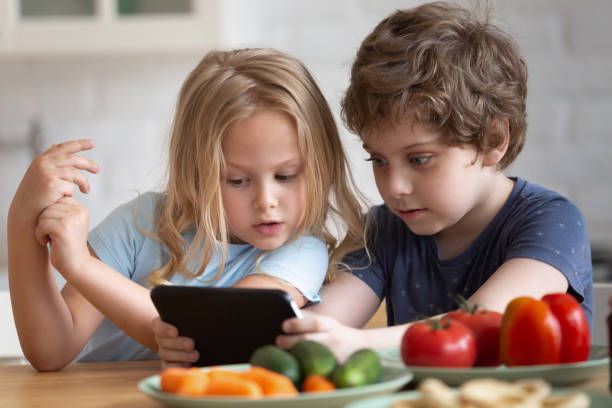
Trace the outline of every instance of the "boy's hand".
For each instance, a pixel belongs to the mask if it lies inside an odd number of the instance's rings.
[[[177,328],[169,323],[163,322],[158,316],[153,320],[152,325],[158,347],[158,353],[162,361],[162,369],[175,366],[188,367],[199,359],[199,354],[195,347],[194,341],[190,338],[184,337],[179,337]]]
[[[39,217],[35,232],[36,238],[43,247],[50,242],[50,260],[54,267],[63,274],[69,274],[78,273],[84,269],[86,264],[91,258],[87,245],[87,241],[89,214],[87,209],[71,197],[63,197],[43,210]]]
[[[30,220],[35,220],[44,209],[66,196],[74,196],[74,183],[78,186],[81,192],[85,193],[89,192],[89,185],[87,179],[81,170],[85,170],[94,173],[99,173],[99,167],[92,161],[75,154],[81,151],[93,149],[94,145],[93,139],[81,139],[57,144],[35,158],[26,172],[15,195],[12,207],[20,216]]]
[[[282,329],[288,335],[279,335],[276,340],[276,345],[287,350],[297,343],[304,340],[312,340],[323,344],[329,348],[340,362],[344,361],[355,351],[359,349],[368,347],[363,336],[363,331],[342,324],[332,317],[321,315],[302,309],[303,318],[294,318],[288,319],[283,322]]]

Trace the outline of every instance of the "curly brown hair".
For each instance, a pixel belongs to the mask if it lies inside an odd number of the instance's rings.
[[[513,162],[523,148],[525,138],[526,122],[527,67],[516,43],[510,35],[490,23],[489,11],[481,18],[468,10],[441,1],[406,10],[398,10],[383,20],[362,43],[352,67],[350,85],[342,101],[342,117],[349,130],[361,136],[383,126],[399,124],[408,117],[413,117],[418,123],[442,132],[448,145],[474,145],[480,154],[503,143],[507,120],[509,131],[508,149],[498,165],[501,170]]]

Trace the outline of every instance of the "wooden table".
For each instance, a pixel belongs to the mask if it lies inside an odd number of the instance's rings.
[[[62,370],[54,372],[38,372],[29,365],[0,366],[0,407],[22,408],[33,408],[44,407],[48,408],[89,407],[112,407],[121,408],[162,407],[163,405],[157,402],[138,390],[137,385],[140,380],[160,372],[160,361],[132,361],[127,362],[91,363],[78,363],[72,364]]]
[[[64,407],[110,407],[123,408],[159,407],[163,406],[138,390],[137,385],[141,379],[159,373],[160,361],[132,361],[127,362],[93,363],[75,363],[60,371],[41,373],[37,372],[29,365],[0,366],[0,407],[23,408],[45,407],[49,408]],[[594,377],[584,382],[573,385],[570,389],[587,391],[608,392],[609,373],[605,371],[601,371]]]

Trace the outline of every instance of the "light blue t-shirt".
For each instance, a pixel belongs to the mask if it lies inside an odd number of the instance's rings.
[[[179,285],[229,287],[246,276],[256,274],[266,274],[283,280],[298,289],[309,302],[320,302],[318,292],[324,280],[328,265],[328,254],[325,243],[321,239],[311,236],[302,236],[288,244],[272,251],[262,251],[250,245],[229,244],[224,270],[220,276],[212,282],[204,283],[217,275],[221,259],[216,254],[210,261],[203,274],[195,280],[178,273],[171,278],[171,284]],[[166,264],[169,258],[168,250],[164,244],[144,234],[142,230],[155,234],[154,221],[156,207],[166,195],[156,193],[146,193],[117,208],[99,225],[89,233],[88,242],[101,261],[138,284],[149,288],[148,279],[150,272]],[[100,326],[75,361],[109,361],[159,359],[157,353],[135,341],[106,318]],[[194,235],[193,231],[182,234],[188,246],[193,240]],[[199,264],[195,259],[189,267],[191,271],[197,271]],[[258,259],[263,255],[257,266]]]

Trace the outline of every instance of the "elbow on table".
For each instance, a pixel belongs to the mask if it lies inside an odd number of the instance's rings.
[[[58,371],[62,369],[68,365],[72,360],[60,355],[52,353],[53,354],[44,354],[38,353],[28,352],[24,350],[24,356],[28,362],[32,365],[33,368],[40,372]]]

